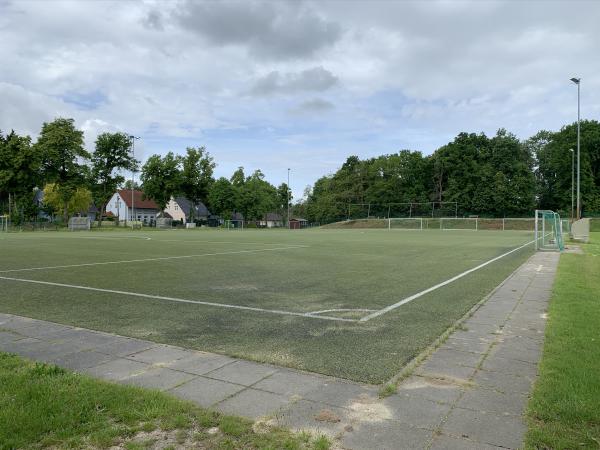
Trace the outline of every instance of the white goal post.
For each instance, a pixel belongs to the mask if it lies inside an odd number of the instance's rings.
[[[68,224],[68,229],[71,231],[86,231],[90,230],[91,226],[91,221],[89,217],[70,217]]]
[[[423,230],[423,218],[387,218],[388,226],[389,230],[393,229],[406,230]]]
[[[225,220],[224,223],[224,228],[228,229],[239,230],[243,230],[244,228],[244,221],[242,220]]]
[[[550,210],[535,210],[535,216],[534,235],[535,249],[542,251],[560,251],[564,250],[564,246],[562,236],[563,233],[562,222],[559,214]]]
[[[8,231],[8,222],[9,216],[7,215],[0,215],[0,232],[4,232]]]

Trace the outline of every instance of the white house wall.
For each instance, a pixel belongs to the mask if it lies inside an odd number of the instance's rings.
[[[186,221],[186,217],[180,206],[176,203],[172,197],[171,199],[167,205],[165,211],[166,212],[174,219],[172,220],[181,220]]]
[[[106,209],[107,212],[111,212],[114,216],[119,218],[119,220],[129,220],[129,210],[126,206],[125,202],[119,193],[115,193],[111,198],[108,203]]]

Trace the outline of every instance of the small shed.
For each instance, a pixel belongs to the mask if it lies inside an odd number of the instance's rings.
[[[308,222],[306,219],[300,218],[291,218],[289,221],[289,228],[292,229],[298,229],[305,228],[308,226]]]

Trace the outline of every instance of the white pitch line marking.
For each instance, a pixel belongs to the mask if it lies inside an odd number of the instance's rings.
[[[137,297],[163,300],[173,302],[193,304],[216,307],[250,311],[302,317],[333,321],[354,322],[358,320],[351,319],[314,315],[310,313],[304,313],[276,310],[272,310],[261,308],[202,301],[192,300],[133,292],[108,289],[97,288],[86,286],[68,284],[27,279],[0,276],[1,280],[20,282],[75,289]]]
[[[342,308],[340,309],[330,309],[318,311],[313,311],[307,314],[314,315],[316,315],[328,313],[333,312],[372,312],[377,311],[372,309],[356,308]]]
[[[429,288],[415,294],[364,317],[359,320],[360,322],[364,322],[380,316],[414,300],[422,296],[449,284],[490,264],[535,242],[535,239],[499,256],[485,262],[475,267],[461,273],[447,280],[437,284]]]
[[[304,248],[309,246],[290,246],[288,247],[281,247],[262,249],[246,250],[223,252],[205,253],[201,254],[176,256],[139,259],[112,261],[76,264],[53,266],[48,266],[28,268],[1,270],[0,273],[6,273],[43,270],[57,269],[105,265],[131,263],[154,261],[159,261],[180,259],[201,257],[208,256],[213,256],[250,253],[274,251]]]

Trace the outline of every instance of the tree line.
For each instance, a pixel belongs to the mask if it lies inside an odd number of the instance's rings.
[[[305,198],[293,205],[294,213],[314,222],[325,223],[348,218],[350,205],[369,205],[369,214],[400,216],[408,214],[399,204],[438,202],[455,202],[459,216],[475,215],[499,217],[530,216],[534,208],[555,210],[568,217],[571,210],[572,149],[576,149],[577,124],[570,124],[555,132],[541,131],[523,142],[502,128],[491,138],[484,134],[462,133],[430,155],[408,150],[367,159],[350,156],[334,174],[321,177],[305,191]],[[0,132],[0,213],[12,212],[14,221],[35,219],[39,211],[33,199],[36,189],[44,189],[44,208],[66,220],[72,215],[85,211],[93,201],[102,215],[111,196],[120,187],[131,187],[123,173],[140,169],[140,163],[131,153],[132,137],[123,133],[102,133],[97,138],[92,153],[85,149],[83,132],[75,127],[73,119],[58,118],[44,124],[35,143],[29,136],[20,136],[13,131],[7,134]],[[215,161],[204,147],[191,147],[183,154],[151,155],[141,167],[141,188],[145,196],[152,199],[163,209],[171,197],[182,195],[194,203],[203,202],[213,214],[229,219],[238,213],[248,220],[259,220],[268,212],[285,213],[291,193],[285,182],[276,187],[265,180],[264,174],[258,169],[247,176],[241,166],[229,177],[214,178]],[[581,121],[581,190],[583,215],[600,215],[600,123],[593,120]],[[393,212],[390,205],[399,205]]]
[[[139,169],[140,162],[132,156],[133,137],[121,132],[99,134],[92,152],[87,151],[84,145],[84,133],[76,128],[73,119],[58,118],[51,122],[44,123],[35,144],[29,136],[21,136],[13,131],[5,134],[0,130],[0,214],[11,213],[13,222],[33,220],[38,216],[40,208],[34,200],[37,190],[44,189],[44,203],[42,209],[52,215],[57,214],[65,223],[70,216],[87,211],[92,202],[98,208],[100,217],[104,215],[108,201],[118,188],[132,188],[131,180],[126,181],[124,174]],[[259,169],[245,177],[243,166],[239,167],[229,179],[222,177],[215,180],[213,174],[216,164],[204,147],[189,147],[183,156],[169,152],[165,156],[151,155],[141,168],[141,186],[132,186],[141,189],[145,197],[153,199],[162,211],[172,196],[183,196],[195,204],[204,202],[213,213],[227,219],[237,212],[250,220],[259,220],[268,212],[283,212],[292,196],[285,182],[276,187],[267,182]]]
[[[577,123],[565,126],[556,132],[542,131],[528,139],[522,141],[502,128],[491,138],[484,134],[460,133],[453,141],[437,149],[432,155],[424,155],[418,151],[403,150],[397,153],[362,160],[356,156],[350,156],[335,174],[320,177],[312,187],[306,188],[304,201],[294,207],[310,221],[326,223],[352,217],[353,210],[358,214],[366,214],[366,208],[359,205],[368,205],[370,215],[394,215],[401,217],[409,214],[408,203],[456,202],[458,216],[511,217],[530,216],[535,208],[556,210],[566,217],[571,215],[572,148],[576,154]],[[600,123],[593,120],[581,121],[581,194],[583,215],[600,215]]]

